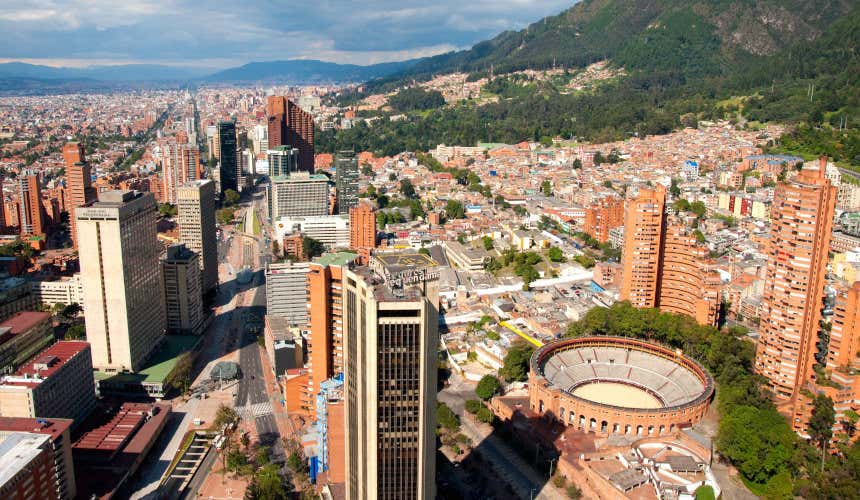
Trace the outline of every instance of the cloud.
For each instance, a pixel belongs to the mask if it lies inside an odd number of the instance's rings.
[[[200,61],[216,61],[228,65],[256,61],[296,58],[308,58],[363,64],[426,56],[466,47],[506,29],[518,29],[544,16],[554,14],[571,5],[576,0],[439,0],[432,2],[411,0],[222,0],[23,0],[12,5],[0,5],[0,30],[5,36],[4,44],[0,44],[0,59],[43,61],[118,61],[200,65]]]

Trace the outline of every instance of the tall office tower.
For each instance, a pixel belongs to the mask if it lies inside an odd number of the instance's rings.
[[[322,382],[343,372],[344,365],[343,340],[343,272],[358,256],[352,252],[326,253],[311,263],[307,277],[308,313],[311,336],[308,347],[310,363],[309,391],[310,395],[316,395],[320,392]]]
[[[349,210],[357,204],[358,200],[359,176],[358,158],[356,156],[354,151],[339,151],[335,159],[336,175],[336,188],[338,213],[343,214],[349,213]]]
[[[56,491],[56,497],[60,500],[75,500],[77,492],[72,454],[72,443],[70,435],[72,421],[68,419],[60,419],[0,417],[0,442],[11,434],[23,432],[40,435],[49,436],[53,451],[53,470],[52,474],[57,484]]]
[[[270,196],[269,201],[271,208],[270,218],[273,222],[283,217],[322,216],[329,214],[329,196],[328,177],[321,175],[311,175],[306,172],[297,172],[288,177],[272,177],[269,186]]]
[[[63,145],[62,151],[65,167],[68,168],[77,163],[86,163],[84,145],[78,142],[68,142]]]
[[[428,257],[417,253],[404,252],[373,256],[369,265],[345,270],[343,311],[344,315],[346,418],[346,496],[347,500],[382,499],[434,499],[435,459],[436,358],[438,342],[438,265]]]
[[[238,180],[237,176],[239,167],[237,155],[238,155],[236,139],[236,133],[235,122],[231,121],[220,121],[218,124],[218,144],[220,184],[220,194],[222,195],[229,189],[238,191]]]
[[[584,231],[602,243],[609,241],[609,232],[610,230],[624,225],[624,201],[618,197],[608,196],[601,199],[593,204],[585,210]]]
[[[19,219],[21,235],[43,235],[46,231],[46,217],[41,197],[41,188],[40,175],[36,172],[27,170],[19,178]]]
[[[300,150],[287,146],[278,146],[274,148],[267,150],[267,154],[269,169],[268,173],[269,177],[275,177],[288,176],[298,171],[299,158]]]
[[[822,314],[826,269],[837,191],[825,177],[825,169],[813,170],[804,167],[796,176],[776,186],[771,213],[771,227],[761,315],[763,321],[756,353],[755,367],[757,372],[767,378],[778,403],[793,401],[805,382],[810,380],[815,362],[814,358]]]
[[[268,151],[268,129],[267,125],[255,125],[251,133],[252,143],[255,153],[257,154]]]
[[[77,240],[75,208],[87,206],[96,201],[96,192],[92,185],[92,178],[91,167],[85,161],[82,143],[65,143],[63,150],[63,154],[65,162],[67,195],[67,211],[69,215],[70,230],[74,248],[77,248]]]
[[[627,201],[625,213],[624,246],[622,250],[622,285],[619,299],[630,301],[632,305],[638,308],[652,308],[657,306],[658,290],[658,279],[662,238],[665,220],[664,212],[666,193],[665,187],[660,185],[653,189],[640,188],[637,196]]]
[[[200,255],[199,261],[202,272],[202,289],[204,296],[218,285],[218,261],[215,214],[216,193],[214,181],[206,179],[194,181],[181,185],[177,192],[177,203],[180,241],[193,251]]]
[[[140,370],[150,354],[158,345],[164,333],[164,309],[159,261],[161,250],[156,231],[156,204],[152,194],[127,191],[108,191],[100,194],[99,201],[88,207],[77,208],[79,253],[87,336],[91,344],[94,368],[107,371]]]
[[[282,318],[291,326],[307,327],[308,320],[307,275],[309,271],[309,262],[292,262],[286,262],[269,264],[266,269],[266,287],[267,315]]]
[[[169,246],[161,263],[166,315],[166,328],[168,333],[198,335],[202,332],[204,316],[202,297],[202,277],[198,254],[190,250],[183,244]]]
[[[268,141],[269,149],[273,149],[278,146],[288,145],[300,150],[299,170],[314,173],[314,123],[312,115],[304,111],[294,103],[284,96],[269,96],[267,100],[268,132]]]

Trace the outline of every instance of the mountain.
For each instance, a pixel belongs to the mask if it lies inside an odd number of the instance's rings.
[[[248,82],[271,81],[295,83],[345,82],[358,82],[370,80],[404,71],[415,64],[417,60],[377,64],[366,66],[347,64],[340,64],[315,60],[286,60],[282,61],[255,62],[217,72],[206,77],[207,82]]]
[[[737,62],[745,63],[767,56],[772,56],[793,45],[821,37],[830,25],[857,7],[857,2],[853,0],[584,0],[558,15],[545,18],[520,31],[507,31],[490,40],[479,43],[468,50],[448,53],[424,59],[405,71],[402,76],[417,77],[437,73],[487,71],[493,68],[496,74],[529,68],[545,69],[553,66],[575,68],[606,59],[630,69],[661,70],[683,70],[687,75],[714,74]]]
[[[94,66],[82,68],[55,67],[15,62],[0,64],[0,78],[14,79],[57,80],[94,80],[123,82],[140,81],[178,81],[187,80],[203,76],[213,70],[205,68],[187,68],[161,65],[141,64]]]
[[[506,32],[466,50],[423,59],[401,72],[366,84],[364,93],[344,93],[337,97],[340,103],[353,103],[368,94],[395,91],[440,74],[468,71],[471,81],[494,74],[494,80],[483,87],[484,95],[496,95],[497,102],[448,106],[409,115],[408,120],[377,122],[373,128],[359,126],[340,132],[327,131],[317,135],[319,151],[334,151],[355,146],[386,154],[407,150],[428,150],[440,143],[468,145],[487,140],[512,143],[558,137],[576,137],[597,142],[619,140],[634,134],[662,134],[706,120],[726,120],[752,124],[775,122],[805,127],[791,144],[792,152],[813,156],[825,152],[860,169],[860,2],[855,0],[584,0],[558,15],[545,18],[518,32]],[[569,86],[585,66],[603,60],[617,76],[578,90]],[[546,69],[554,67],[566,70],[550,79],[539,80],[523,74],[508,74],[521,69]]]

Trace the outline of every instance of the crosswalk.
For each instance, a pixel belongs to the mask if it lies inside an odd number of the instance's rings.
[[[251,419],[259,417],[266,416],[273,414],[273,409],[270,401],[259,403],[251,404],[235,408],[243,419]]]

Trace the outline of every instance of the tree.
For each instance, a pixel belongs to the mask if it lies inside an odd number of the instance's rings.
[[[70,326],[66,331],[64,335],[64,340],[81,340],[86,338],[86,334],[85,325],[81,324]]]
[[[233,221],[235,212],[232,208],[224,208],[217,210],[216,215],[217,220],[220,225],[225,225],[229,224]]]
[[[247,450],[250,444],[250,438],[248,434],[249,433],[242,433],[242,434],[240,438],[240,444]]]
[[[485,401],[490,399],[497,393],[501,386],[500,380],[492,375],[486,375],[481,378],[476,387],[475,392],[478,397]]]
[[[696,215],[698,219],[704,218],[707,212],[707,209],[703,201],[697,201],[690,204],[689,210]]]
[[[361,170],[362,175],[366,176],[367,177],[371,177],[375,174],[371,165],[367,163],[366,163],[362,165]]]
[[[528,375],[530,358],[534,350],[531,345],[518,344],[510,348],[503,361],[503,365],[498,373],[509,382],[520,381],[525,381]]]
[[[225,425],[231,424],[239,420],[239,414],[232,408],[222,403],[217,409],[215,419],[213,423],[216,429],[221,429]]]
[[[582,161],[578,158],[574,159],[574,160],[572,165],[573,169],[581,169],[582,167]]]
[[[169,385],[175,390],[187,392],[193,367],[193,356],[189,351],[181,355],[170,374],[170,377],[168,381]]]
[[[159,212],[162,217],[169,218],[176,216],[178,212],[178,210],[176,206],[172,204],[168,203],[160,203],[158,207]]]
[[[226,206],[231,206],[236,204],[240,199],[240,194],[236,191],[232,189],[227,189],[224,194],[224,199]]]
[[[279,467],[275,464],[266,464],[257,471],[246,495],[252,498],[262,500],[286,500],[289,496],[279,472]]]
[[[77,303],[71,303],[63,308],[61,315],[65,317],[70,319],[75,317],[82,312],[82,307]]]
[[[541,184],[541,191],[543,195],[547,197],[551,196],[553,192],[552,190],[552,186],[551,182],[547,179],[545,179]]]
[[[403,196],[408,199],[415,199],[417,196],[414,186],[409,179],[402,179],[400,182],[400,191]]]
[[[472,414],[476,414],[480,409],[484,407],[484,405],[481,401],[473,399],[465,401],[464,406],[466,411]]]
[[[494,249],[493,240],[490,236],[483,236],[482,238],[482,242],[484,247],[486,251],[490,251]]]
[[[566,260],[561,249],[557,247],[551,247],[548,252],[549,259],[553,262],[558,262],[556,263],[564,262]]]
[[[495,418],[495,416],[489,408],[483,407],[477,411],[475,415],[477,420],[480,422],[489,424],[493,422]]]
[[[271,248],[272,253],[275,257],[280,255],[280,246],[278,242],[278,241],[273,239],[272,241]]]
[[[325,252],[325,247],[322,243],[317,240],[313,238],[307,237],[303,237],[302,243],[303,247],[303,251],[305,255],[309,260],[320,255]]]
[[[813,403],[813,410],[808,425],[808,432],[812,441],[821,449],[821,466],[822,472],[824,467],[824,459],[828,445],[828,443],[832,436],[832,428],[835,422],[835,413],[832,398],[822,393],[815,396]]]
[[[460,424],[459,419],[455,413],[443,402],[439,402],[437,405],[437,424],[444,428],[451,431],[458,432],[460,428]]]
[[[446,218],[450,220],[457,219],[461,219],[465,217],[465,209],[463,205],[460,201],[451,199],[447,203],[445,209]]]

